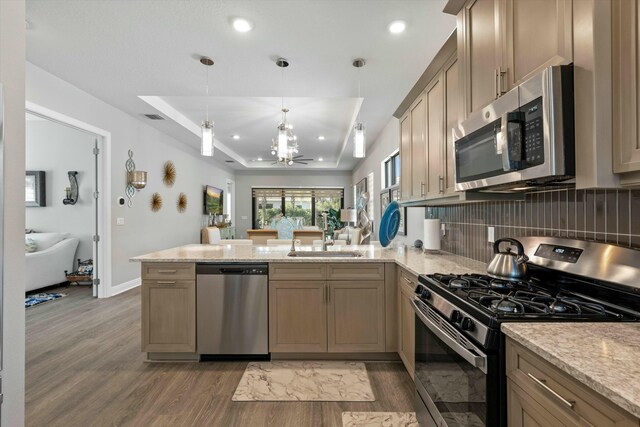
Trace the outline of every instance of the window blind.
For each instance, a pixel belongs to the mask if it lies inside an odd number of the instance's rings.
[[[258,198],[264,198],[262,197],[273,198],[292,197],[299,198],[342,198],[344,194],[344,188],[310,188],[306,189],[300,188],[252,188],[252,196]]]

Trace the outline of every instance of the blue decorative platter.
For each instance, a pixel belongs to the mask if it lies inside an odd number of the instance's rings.
[[[396,201],[392,201],[387,207],[382,217],[379,229],[379,238],[380,244],[384,247],[388,246],[395,237],[398,231],[400,223],[400,209],[399,205]]]

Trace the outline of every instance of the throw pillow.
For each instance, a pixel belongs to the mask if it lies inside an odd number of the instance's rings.
[[[28,237],[25,241],[25,252],[28,253],[32,253],[37,251],[37,244],[33,239],[29,238]]]

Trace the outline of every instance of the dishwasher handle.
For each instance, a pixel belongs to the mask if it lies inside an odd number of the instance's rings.
[[[196,274],[199,275],[268,275],[268,265],[264,264],[198,264],[196,267]]]

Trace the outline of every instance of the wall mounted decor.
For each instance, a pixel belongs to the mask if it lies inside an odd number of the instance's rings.
[[[46,207],[46,176],[45,171],[26,171],[25,178],[25,199],[26,207]]]
[[[166,161],[163,166],[163,182],[167,187],[171,187],[174,185],[176,177],[176,167],[172,161]]]
[[[130,150],[128,150],[128,155],[129,157],[125,164],[127,172],[127,185],[125,191],[128,198],[128,206],[132,208],[132,200],[136,193],[136,191],[141,189],[145,187],[147,182],[147,172],[143,171],[137,171],[132,157],[134,153]]]
[[[186,210],[187,206],[187,197],[185,193],[181,192],[178,197],[177,204],[176,206],[179,213],[183,213]]]
[[[152,194],[151,199],[151,210],[154,212],[158,212],[162,207],[163,203],[162,198],[158,192]]]
[[[400,223],[397,235],[402,235],[407,236],[407,223],[406,219],[407,215],[407,207],[402,207],[401,205],[400,210]],[[390,192],[390,201],[399,201],[400,195],[399,189],[400,188],[396,187],[389,190]]]
[[[70,183],[70,187],[65,187],[65,193],[66,197],[62,200],[64,205],[75,205],[78,200],[79,190],[77,178],[78,172],[76,171],[68,171],[68,176]]]

